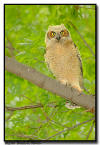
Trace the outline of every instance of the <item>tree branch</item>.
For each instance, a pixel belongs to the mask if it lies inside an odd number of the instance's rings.
[[[12,111],[11,110],[9,117],[8,115],[7,119],[4,120],[7,121],[13,116],[14,112]]]
[[[15,48],[13,47],[11,42],[7,36],[7,40],[8,42],[6,47],[9,48],[10,56],[14,58],[14,52]]]
[[[73,126],[68,128],[69,127],[65,128],[63,129],[65,130],[60,131],[55,134],[51,136],[46,139],[47,140],[51,139],[51,138],[56,136],[67,131],[69,131],[79,126],[89,122],[95,119],[94,117],[90,119],[77,124]]]
[[[90,52],[91,52],[94,57],[95,55],[92,49],[88,43],[86,41],[82,35],[76,27],[70,20],[69,22],[76,31],[80,36],[84,43],[90,50]]]
[[[93,113],[95,110],[95,96],[87,95],[83,93],[78,92],[77,90],[69,86],[62,85],[61,83],[46,76],[37,71],[36,70],[24,65],[25,64],[22,64],[13,59],[6,56],[5,59],[5,68],[7,71],[17,75],[18,76],[29,81],[30,82],[40,87],[41,88],[45,89],[64,98],[68,100],[70,100],[74,103],[85,108],[89,109],[93,109]]]
[[[19,134],[12,134],[7,136],[13,136],[22,138],[26,138],[28,140],[43,140],[37,136],[33,135],[29,135]]]
[[[22,110],[31,109],[43,107],[41,104],[39,105],[33,105],[20,107],[13,107],[5,106],[5,109],[8,111],[13,111]]]
[[[11,111],[24,110],[29,109],[40,108],[45,107],[41,104],[36,104],[38,105],[32,105],[20,107],[13,107],[5,106],[5,108],[7,111]],[[51,103],[46,106],[51,107],[57,107],[57,105],[55,105],[52,103],[51,105]]]
[[[88,9],[95,10],[95,8],[82,6],[77,5],[73,6],[76,8],[77,11],[79,8],[82,8],[85,9],[83,8]]]
[[[86,138],[88,140],[91,133],[93,129],[95,121],[94,120],[90,128],[90,129]]]

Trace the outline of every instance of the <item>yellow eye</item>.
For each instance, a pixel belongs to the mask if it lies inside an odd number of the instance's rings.
[[[60,33],[62,36],[67,37],[69,36],[69,32],[66,30],[62,30]]]
[[[60,32],[62,36],[63,35],[66,33],[63,31]]]
[[[51,36],[54,37],[56,33],[55,32],[51,32]]]

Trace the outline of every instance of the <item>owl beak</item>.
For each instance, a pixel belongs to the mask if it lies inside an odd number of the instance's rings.
[[[58,41],[62,38],[61,37],[60,35],[57,35],[56,38]]]

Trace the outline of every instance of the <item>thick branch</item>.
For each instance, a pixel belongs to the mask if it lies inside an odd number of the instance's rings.
[[[13,73],[22,78],[27,80],[32,83],[40,87],[41,88],[45,89],[64,98],[68,100],[70,100],[74,103],[78,105],[86,108],[95,110],[95,96],[87,95],[86,95],[83,93],[78,92],[76,89],[72,88],[69,86],[62,85],[61,83],[46,76],[37,71],[36,70],[24,65],[25,64],[22,64],[13,59],[6,56],[5,59],[5,69],[9,72]]]

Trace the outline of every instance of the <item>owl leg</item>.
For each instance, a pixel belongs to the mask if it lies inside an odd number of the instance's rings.
[[[87,112],[95,113],[95,108],[93,108],[85,110]]]
[[[81,107],[71,102],[66,102],[65,107],[69,109],[74,109],[79,108]],[[76,89],[80,92],[82,92],[82,89],[78,86],[80,85],[78,85],[74,84],[76,85],[71,85],[72,87]]]
[[[79,106],[68,101],[67,101],[65,105],[65,107],[69,109],[73,109],[80,108],[80,106]],[[67,80],[62,79],[58,79],[62,84],[68,86],[66,85],[70,85],[71,86],[70,82],[69,84]],[[71,87],[75,87],[73,88],[78,89],[78,91],[82,92],[82,90],[78,85],[74,85]]]
[[[69,109],[74,109],[79,108],[81,107],[77,105],[70,102],[66,102],[65,107]]]
[[[65,105],[65,107],[69,109],[74,109],[79,108],[81,107],[69,101],[67,101]],[[75,87],[73,86],[75,89],[80,89],[81,92],[81,89],[78,85],[77,88],[75,84]],[[66,87],[67,85],[71,86],[70,82],[69,84],[67,80],[66,82]]]
[[[62,79],[58,79],[62,84],[67,86],[68,84],[67,80]]]
[[[76,89],[80,92],[82,92],[82,88],[81,90],[80,86],[75,85],[71,86]]]
[[[75,109],[75,105],[74,107],[68,100],[65,105],[66,108],[71,109]],[[62,84],[67,86],[68,84],[68,82],[66,80],[62,79],[58,79]]]

